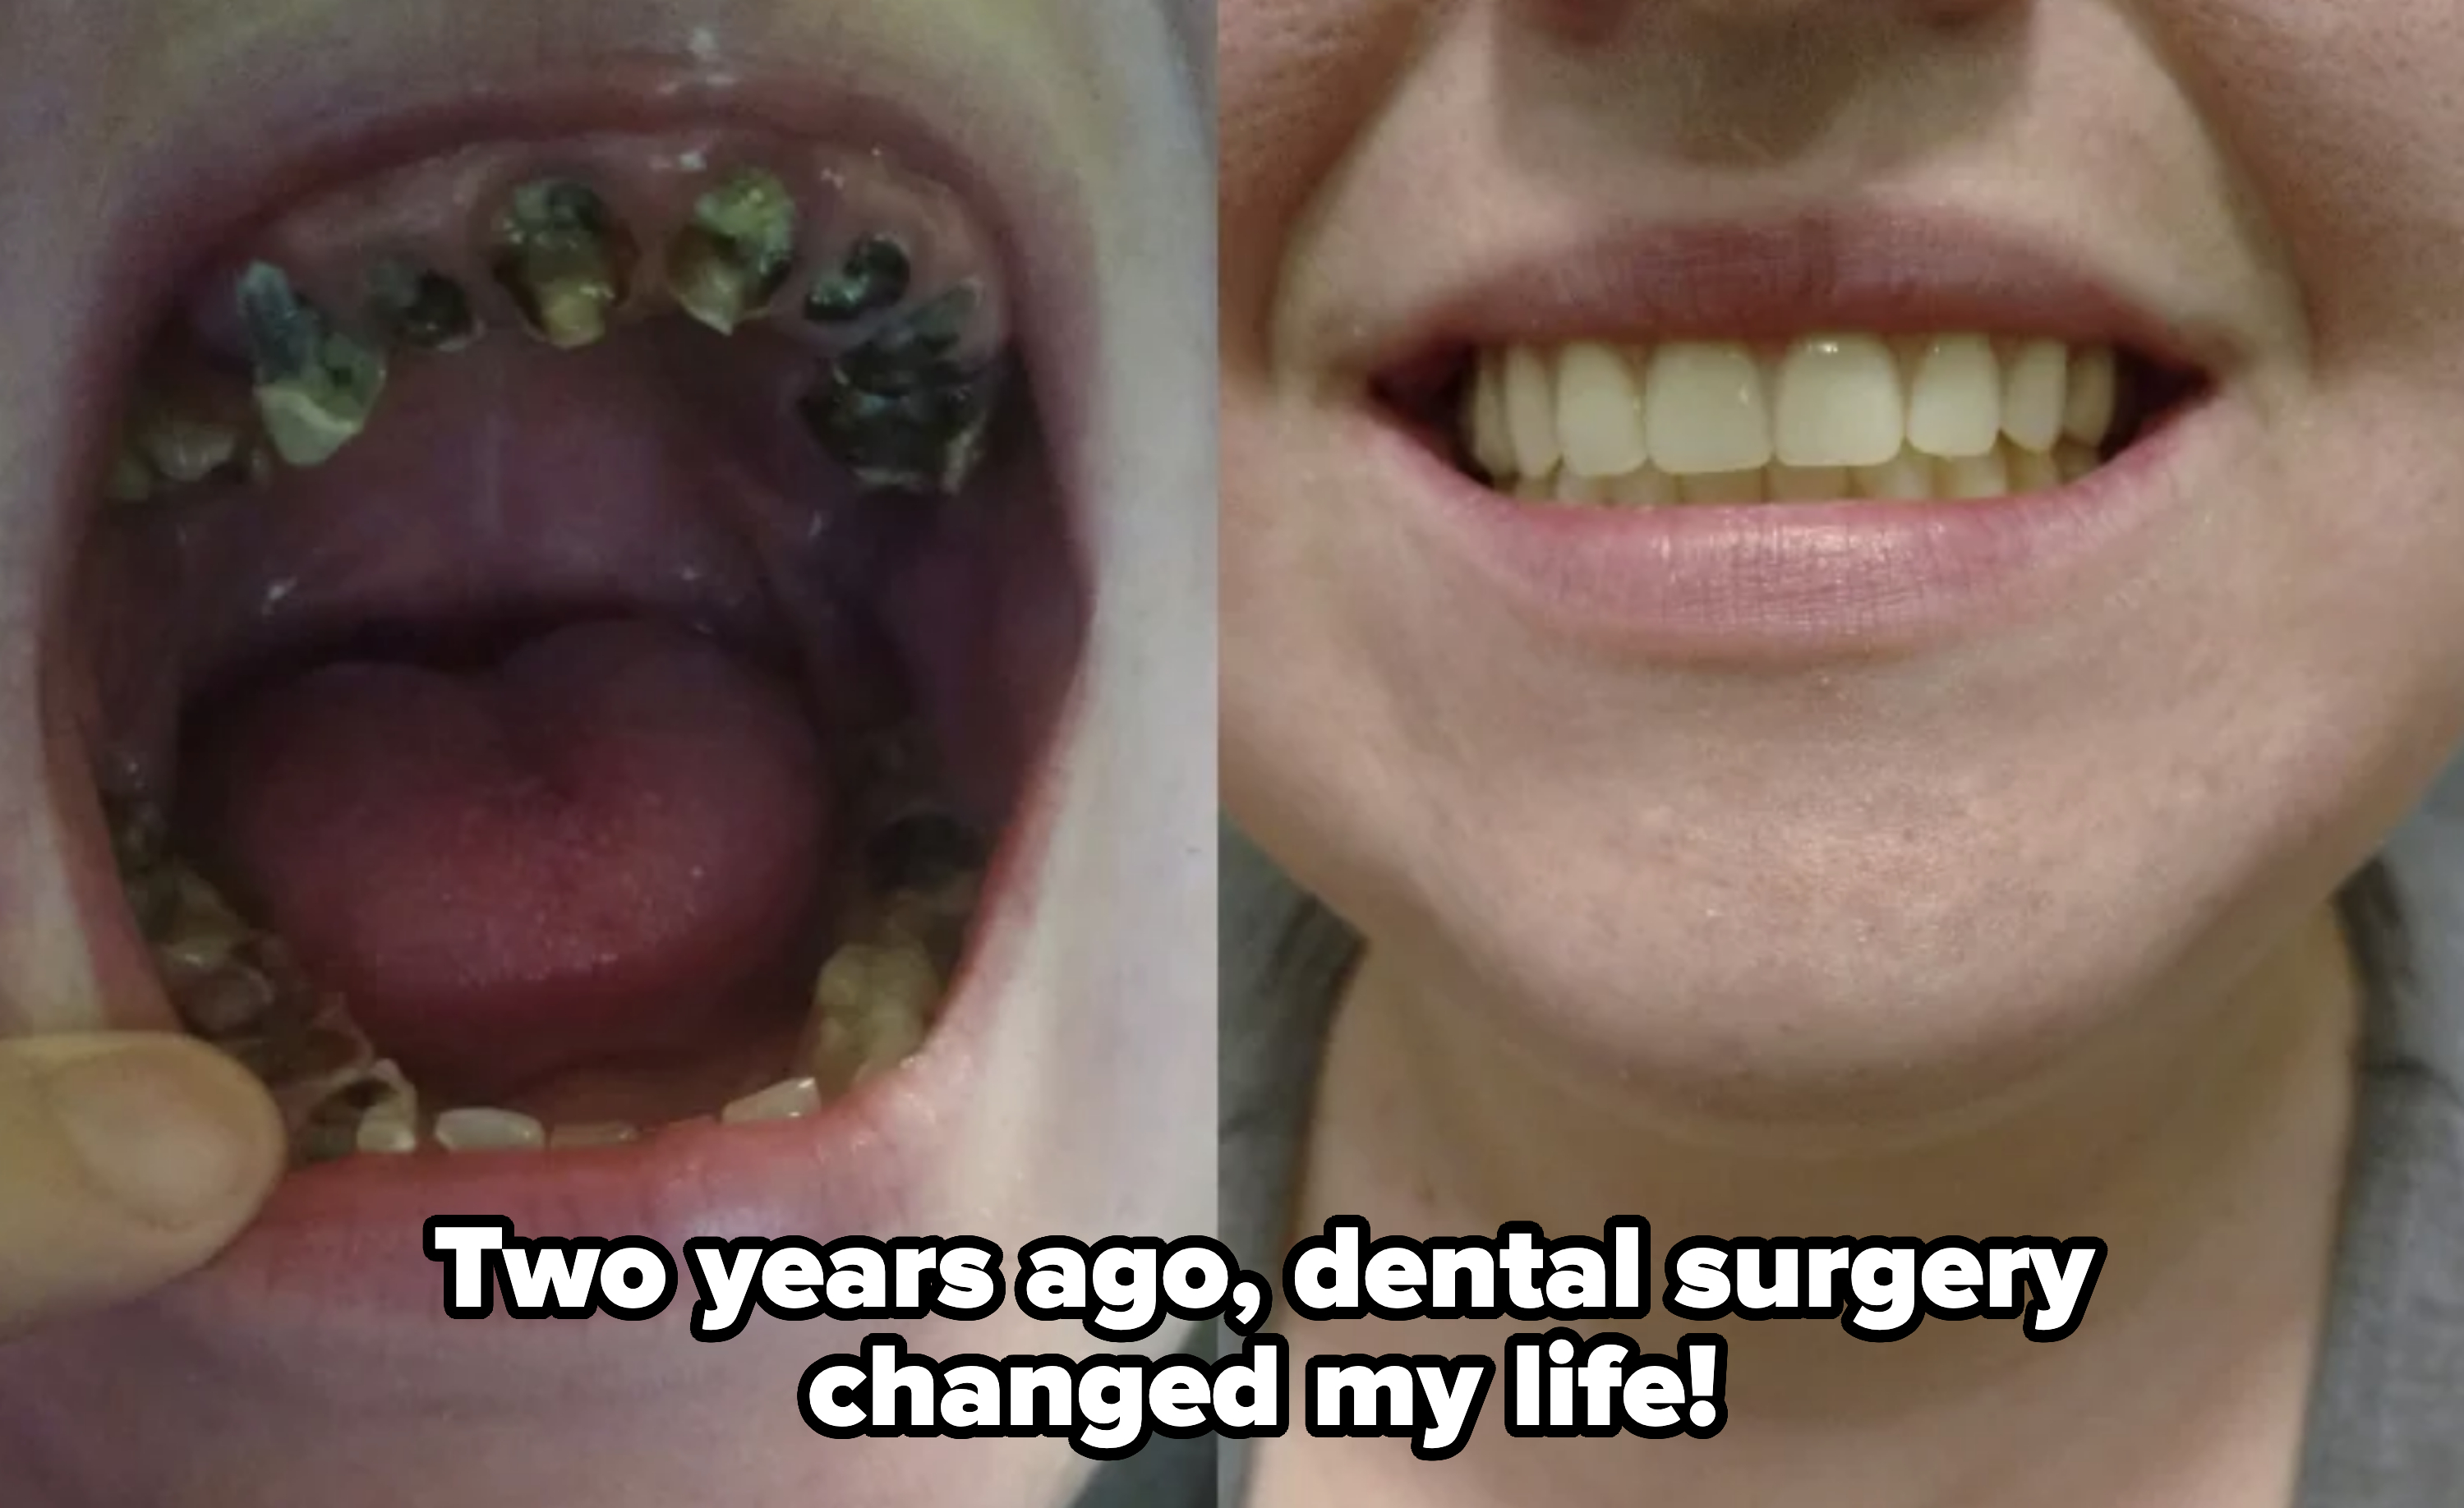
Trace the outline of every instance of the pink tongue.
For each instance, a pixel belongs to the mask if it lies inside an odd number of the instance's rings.
[[[681,629],[642,621],[572,625],[533,639],[491,669],[453,674],[391,664],[336,663],[253,696],[211,728],[196,752],[187,796],[213,850],[321,986],[346,994],[353,1016],[415,1080],[482,1103],[570,1067],[614,1061],[651,1067],[723,1041],[791,1032],[832,817],[819,735],[787,683]]]

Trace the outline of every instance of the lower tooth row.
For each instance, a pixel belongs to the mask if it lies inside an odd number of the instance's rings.
[[[1587,477],[1562,468],[1541,477],[1507,477],[1501,480],[1501,490],[1528,501],[1577,506],[1617,507],[1740,504],[1853,499],[1900,501],[1977,500],[2050,490],[2083,476],[2102,463],[2096,449],[2065,441],[2050,451],[2030,450],[2005,442],[1982,456],[1945,460],[1907,448],[1882,466],[1845,468],[1797,468],[1775,464],[1748,470],[1674,476],[1648,465],[1614,477]]]
[[[424,1117],[415,1086],[358,1031],[340,997],[316,992],[279,939],[249,925],[211,885],[167,851],[159,820],[143,808],[114,813],[112,847],[170,1001],[190,1030],[232,1055],[268,1084],[284,1115],[296,1164],[350,1156],[409,1154],[430,1144],[450,1153],[612,1147],[639,1140],[644,1128],[620,1121],[551,1124],[508,1108],[459,1105]],[[929,1032],[976,903],[979,866],[913,876],[878,896],[818,973],[795,1074],[731,1101],[716,1115],[722,1125],[798,1119],[913,1055]]]

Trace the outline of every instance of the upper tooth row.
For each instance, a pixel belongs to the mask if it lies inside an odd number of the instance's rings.
[[[2005,439],[2024,450],[2044,453],[2064,440],[2095,448],[2108,437],[2116,411],[2115,348],[2039,339],[1999,342],[1982,334],[1956,333],[1899,340],[1862,334],[1810,334],[1781,350],[1759,350],[1744,342],[1674,340],[1644,348],[1580,340],[1551,348],[1522,344],[1484,350],[1464,395],[1464,429],[1475,460],[1492,479],[1545,478],[1560,469],[1585,478],[1616,477],[1651,466],[1669,475],[1743,472],[1766,467],[1835,468],[1882,466],[1905,448],[1951,460],[1987,456]]]

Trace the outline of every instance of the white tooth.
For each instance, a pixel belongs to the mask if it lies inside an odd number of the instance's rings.
[[[1585,341],[1566,345],[1559,354],[1556,374],[1556,426],[1566,469],[1584,477],[1604,478],[1630,471],[1643,463],[1646,453],[1640,397],[1633,371],[1622,353],[1605,344]]]
[[[1798,467],[1774,463],[1769,470],[1768,489],[1771,499],[1790,501],[1815,501],[1844,498],[1850,495],[1848,473],[1843,467]]]
[[[810,1077],[799,1077],[778,1082],[730,1103],[722,1108],[719,1118],[723,1124],[740,1124],[803,1118],[818,1111],[822,1103],[816,1081]]]
[[[1780,461],[1793,467],[1839,467],[1877,465],[1886,462],[1901,449],[1906,423],[1906,405],[1899,365],[1886,342],[1870,336],[1830,335],[1802,338],[1793,344],[1778,366],[1774,397],[1774,452]]]
[[[1874,500],[1921,501],[1934,497],[1932,463],[1914,449],[1903,448],[1890,460],[1881,465],[1854,469],[1853,477],[1859,497]]]
[[[2101,463],[2098,451],[2089,446],[2066,440],[2055,447],[2054,458],[2063,481],[2075,481],[2096,470]]]
[[[1771,425],[1761,364],[1743,343],[1681,341],[1663,344],[1651,354],[1645,382],[1644,409],[1647,451],[1656,466],[1681,478],[1695,474],[1756,470],[1768,464],[1772,456]]]
[[[1515,473],[1515,458],[1506,414],[1501,357],[1494,349],[1483,350],[1465,390],[1466,426],[1475,461],[1492,481],[1509,478]]]
[[[2059,468],[2050,451],[2014,447],[2007,448],[2013,492],[2021,493],[2055,490],[2064,482]]]
[[[1661,506],[1678,502],[1678,492],[1675,479],[1657,467],[1648,464],[1610,481],[1608,498],[1613,504],[1627,506]]]
[[[1911,373],[1906,435],[1908,445],[1934,456],[1947,458],[1983,456],[1992,450],[2001,429],[2001,373],[1990,340],[1983,335],[1938,336],[1925,344]]]
[[[447,1150],[455,1152],[542,1148],[545,1145],[545,1129],[534,1117],[504,1109],[485,1107],[464,1107],[447,1110],[438,1116],[432,1130],[437,1143]]]
[[[362,1153],[398,1155],[415,1153],[418,1147],[418,1136],[415,1123],[408,1113],[381,1106],[363,1113],[356,1131],[356,1147]]]
[[[391,1060],[382,1060],[369,1066],[368,1077],[385,1086],[382,1098],[363,1112],[356,1132],[357,1149],[362,1152],[400,1155],[415,1152],[418,1145],[417,1092]]]
[[[1520,344],[1507,347],[1503,360],[1504,401],[1510,440],[1518,472],[1527,477],[1547,476],[1559,463],[1554,402],[1548,361],[1539,349]]]
[[[2106,438],[2114,418],[2117,389],[2117,356],[2112,346],[2089,346],[2077,353],[2069,366],[2062,430],[2069,439],[2094,448]]]
[[[1982,499],[2007,495],[2011,490],[2010,470],[1999,448],[1981,456],[1947,458],[1937,461],[1936,489],[1938,496],[1949,499]]]
[[[2046,453],[2060,435],[2068,387],[2069,348],[2061,341],[2035,339],[2017,344],[2005,364],[2001,421],[2003,432],[2017,448]]]
[[[632,1143],[640,1139],[640,1130],[631,1124],[623,1122],[595,1122],[589,1123],[560,1124],[550,1128],[547,1145],[552,1148],[610,1147]]]
[[[1551,500],[1561,504],[1580,506],[1600,504],[1607,500],[1608,487],[1607,479],[1583,476],[1570,470],[1558,472],[1551,492]]]
[[[1676,478],[1682,501],[1688,504],[1745,504],[1766,502],[1766,470],[1760,467],[1746,470],[1683,474]]]

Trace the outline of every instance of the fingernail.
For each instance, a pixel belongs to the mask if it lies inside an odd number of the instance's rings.
[[[200,1054],[165,1048],[136,1047],[78,1058],[55,1066],[45,1078],[46,1093],[70,1144],[98,1187],[131,1213],[165,1229],[187,1229],[224,1215],[234,1200],[253,1191],[263,1153],[252,1088],[235,1067],[228,1075]]]

